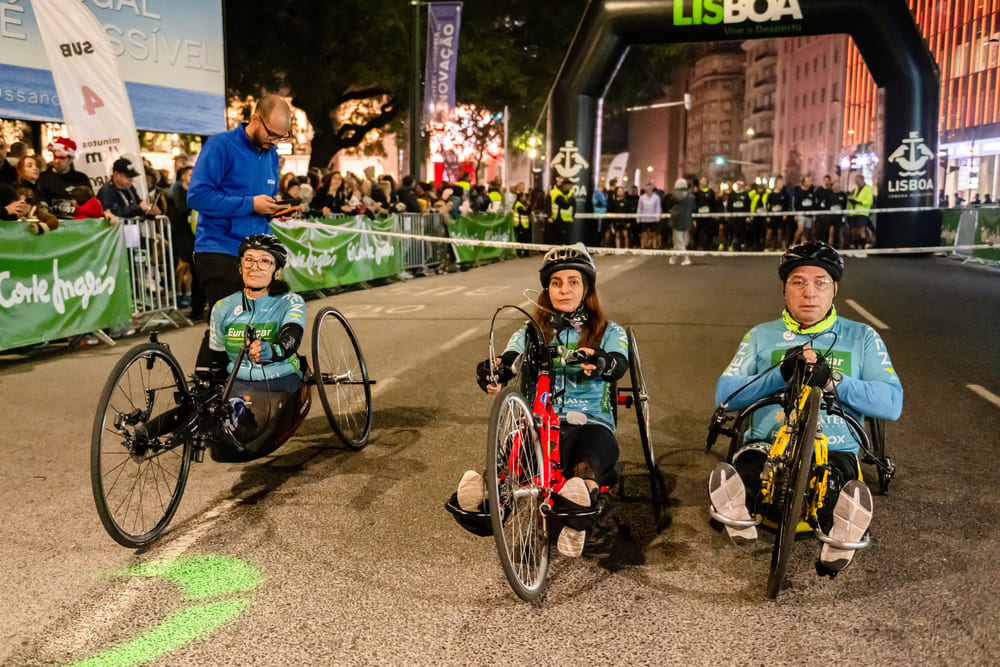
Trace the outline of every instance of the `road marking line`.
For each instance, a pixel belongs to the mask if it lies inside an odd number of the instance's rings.
[[[373,390],[373,394],[381,394],[394,385],[398,383],[400,377],[412,372],[415,367],[414,363],[403,367],[396,366],[396,373],[392,376],[384,378],[378,378]],[[442,345],[439,349],[442,352],[446,352],[456,347],[467,340],[472,338],[480,333],[480,327],[476,326],[469,329],[457,335]]]
[[[875,326],[880,329],[885,330],[891,328],[890,327],[856,302],[855,300],[849,298],[845,300],[850,306]]]
[[[989,402],[998,407],[1000,407],[1000,397],[994,394],[980,385],[974,384],[966,384],[967,388],[971,390]]]

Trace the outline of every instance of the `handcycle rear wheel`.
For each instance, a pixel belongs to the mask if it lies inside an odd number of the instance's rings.
[[[886,454],[885,431],[885,422],[881,419],[868,417],[866,421],[869,430],[874,460],[872,462],[876,466],[880,490],[883,495],[888,492],[889,486],[895,472],[895,467],[891,457]]]
[[[641,443],[647,466],[651,473],[656,469],[656,462],[651,440],[649,405],[649,396],[644,378],[634,329],[628,327],[627,332],[630,380],[632,384],[633,404],[636,414]]]
[[[820,397],[816,391],[811,391],[804,410],[807,419],[799,422],[786,451],[791,452],[791,459],[784,474],[785,483],[780,486],[779,497],[774,500],[780,504],[780,519],[774,543],[767,587],[767,594],[770,599],[776,598],[784,582],[789,556],[796,537],[797,527],[802,514],[806,491],[812,468],[819,413]]]
[[[532,412],[523,396],[516,388],[508,386],[501,391],[494,404],[490,420],[486,467],[486,483],[492,527],[498,554],[505,576],[515,593],[526,602],[535,600],[544,592],[550,553],[550,538],[548,522],[541,512],[541,504],[546,501],[542,467],[545,463],[534,425]]]
[[[194,407],[180,365],[164,345],[147,342],[132,348],[116,364],[101,393],[92,430],[91,453],[91,482],[98,514],[109,535],[121,545],[133,548],[145,545],[158,537],[173,517],[183,494],[190,466],[194,444],[191,436],[175,438],[171,433],[191,417]]]
[[[312,334],[312,348],[315,378],[321,403],[330,425],[345,444],[351,449],[360,450],[367,444],[372,424],[371,386],[365,361],[356,337],[346,317],[335,308],[329,306],[322,309],[315,317]]]

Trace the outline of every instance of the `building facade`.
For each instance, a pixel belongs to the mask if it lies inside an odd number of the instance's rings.
[[[778,41],[776,101],[777,105],[772,158],[776,171],[784,176],[789,183],[797,184],[803,175],[810,175],[814,183],[820,183],[825,175],[838,176],[837,168],[842,151],[841,142],[844,115],[843,94],[846,76],[845,62],[848,40],[847,35],[826,35],[815,37],[787,38]]]
[[[745,128],[744,124],[745,56],[738,42],[718,42],[704,45],[690,75],[690,91],[692,98],[692,108],[688,117],[687,138],[684,166],[685,173],[708,177],[715,182],[731,181],[740,176],[742,167],[733,160],[740,161],[740,146],[743,140]]]
[[[749,183],[759,181],[768,182],[773,173],[774,132],[776,111],[778,58],[778,41],[771,39],[743,41],[742,48],[745,53],[745,87],[743,116],[745,123],[744,135],[740,148],[743,178]]]
[[[910,7],[927,45],[940,69],[941,79],[939,164],[939,184],[950,203],[954,204],[956,194],[968,202],[988,194],[994,199],[1000,191],[1000,42],[1000,3],[995,0],[910,0]],[[855,47],[850,45],[848,53],[848,77],[845,101],[846,117],[842,138],[845,148],[877,146],[881,135],[879,116],[881,110],[875,86]]]

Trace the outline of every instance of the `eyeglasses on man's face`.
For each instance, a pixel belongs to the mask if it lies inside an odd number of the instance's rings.
[[[812,285],[819,291],[823,291],[829,288],[834,282],[831,278],[825,277],[820,277],[812,280],[801,277],[795,277],[787,280],[787,286],[795,290],[800,291],[805,290],[807,286]]]
[[[271,131],[266,124],[262,116],[257,115],[260,120],[261,124],[265,131],[268,139],[274,141],[282,141],[286,140],[290,137],[290,133],[286,132],[283,134],[277,134]]]
[[[275,266],[274,260],[268,257],[255,259],[248,256],[245,256],[241,261],[242,266],[247,269],[252,269],[255,267],[265,270],[269,270]]]

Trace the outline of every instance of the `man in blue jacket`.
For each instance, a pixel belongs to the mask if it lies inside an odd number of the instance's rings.
[[[800,356],[813,365],[812,381],[826,392],[835,392],[847,412],[861,421],[865,415],[895,421],[901,413],[903,390],[882,339],[870,326],[840,317],[833,304],[845,264],[838,252],[823,242],[810,242],[790,248],[783,256],[778,270],[786,305],[782,318],[756,326],[745,335],[732,361],[716,384],[716,402],[736,411],[782,390]],[[866,531],[872,516],[872,496],[861,478],[858,460],[859,445],[843,418],[825,414],[820,415],[820,429],[828,437],[829,473],[826,496],[817,516],[824,532],[839,542],[858,543]],[[761,476],[775,433],[783,422],[779,405],[756,412],[743,448],[734,453],[731,463],[719,463],[711,474],[709,489],[712,506],[724,517],[745,521],[751,518],[761,487]],[[850,563],[854,552],[823,544],[816,570],[821,574],[834,575]],[[756,527],[736,528],[726,525],[727,532],[737,545],[756,539]],[[824,352],[823,359],[816,356],[816,350]]]
[[[270,233],[269,218],[284,208],[273,200],[278,190],[279,165],[275,144],[288,138],[291,125],[291,113],[287,104],[280,96],[268,95],[259,100],[249,123],[212,137],[207,141],[194,167],[187,195],[187,204],[199,213],[195,237],[194,258],[205,293],[209,318],[215,302],[242,289],[237,252],[243,238],[253,235]]]

